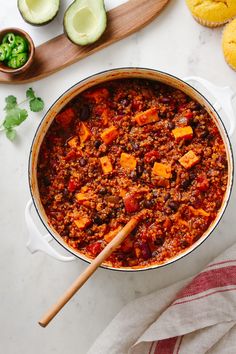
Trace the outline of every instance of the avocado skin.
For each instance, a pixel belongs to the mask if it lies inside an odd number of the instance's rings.
[[[58,10],[57,11],[55,15],[49,20],[45,22],[39,23],[41,24],[36,24],[31,22],[26,19],[20,9],[19,2],[20,0],[17,1],[17,6],[20,13],[24,21],[29,24],[35,27],[40,27],[48,24],[53,21],[58,14],[59,11],[61,6],[61,0],[59,2]]]
[[[67,12],[73,5],[75,1],[73,1],[66,10],[64,15],[63,22],[63,28],[64,34],[74,45],[79,46],[85,47],[94,43],[100,39],[103,35],[106,29],[107,25],[107,18],[106,16],[105,24],[105,28],[102,34],[94,41],[89,42],[85,44],[79,44],[74,41],[70,38],[66,29],[65,21],[65,17]],[[103,9],[105,13],[106,11],[104,1],[103,2]]]

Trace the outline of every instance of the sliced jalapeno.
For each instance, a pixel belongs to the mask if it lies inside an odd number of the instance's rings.
[[[17,58],[15,57],[11,57],[11,58],[7,63],[8,67],[15,69],[17,68]]]
[[[12,51],[12,47],[8,46],[10,45],[6,43],[4,43],[0,46],[5,50],[5,60],[8,60],[10,58]]]
[[[22,66],[27,62],[28,58],[28,54],[26,53],[21,53],[16,56],[17,64],[17,68],[21,67]]]
[[[14,47],[12,51],[12,55],[16,55],[20,53],[26,52],[28,49],[28,45],[27,41],[23,38],[19,36],[16,36],[15,39],[15,43]]]
[[[12,32],[8,33],[3,37],[2,43],[6,43],[7,44],[11,47],[13,47],[15,44],[15,37],[14,33],[10,33]]]
[[[6,53],[4,47],[3,49],[2,45],[0,45],[0,61],[4,61],[6,57]]]

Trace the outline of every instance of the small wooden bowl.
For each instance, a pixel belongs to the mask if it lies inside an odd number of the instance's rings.
[[[13,75],[22,73],[26,71],[31,65],[32,64],[35,52],[35,47],[32,38],[24,30],[17,28],[6,28],[8,29],[1,30],[0,33],[0,45],[2,42],[3,37],[8,33],[11,32],[24,38],[27,40],[29,47],[28,51],[29,57],[26,63],[22,66],[16,69],[11,68],[6,65],[2,62],[0,62],[0,71],[1,71],[7,74]]]

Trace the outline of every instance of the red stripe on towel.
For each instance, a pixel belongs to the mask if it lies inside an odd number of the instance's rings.
[[[220,268],[211,270],[201,273],[196,277],[194,279],[191,283],[178,294],[176,299],[180,299],[186,297],[195,295],[211,289],[222,287],[230,285],[236,285],[236,266],[230,266],[228,267]]]
[[[225,260],[227,261],[216,262],[218,263],[213,263],[206,267],[206,269],[219,265],[230,263],[235,263],[236,261],[236,260]]]
[[[152,342],[150,348],[149,353],[147,354],[151,354],[152,349],[155,342]]]
[[[178,301],[172,304],[171,306],[179,305],[180,304],[187,303],[197,300],[210,296],[217,293],[221,293],[225,292],[234,291],[236,290],[236,288],[230,288],[232,289],[227,289],[217,290],[207,294],[200,296],[198,296],[188,300],[179,301],[178,303]]]
[[[178,337],[172,337],[174,338],[170,338],[162,340],[155,342],[157,343],[156,346],[154,354],[173,354],[176,344]]]
[[[181,344],[184,336],[181,336],[180,340],[179,341],[177,349],[176,354],[179,354]]]

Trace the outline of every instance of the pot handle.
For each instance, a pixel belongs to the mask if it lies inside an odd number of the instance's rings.
[[[42,251],[52,257],[60,261],[67,262],[72,261],[76,259],[76,257],[72,256],[64,256],[57,252],[57,251],[48,243],[54,239],[52,237],[49,233],[43,236],[39,231],[37,227],[34,222],[32,215],[32,204],[33,206],[32,200],[29,200],[26,206],[25,211],[25,219],[29,234],[29,239],[26,245],[26,246],[31,253],[34,253],[38,251]]]
[[[213,105],[214,108],[218,111],[222,109],[223,109],[227,116],[227,118],[230,124],[230,127],[228,132],[229,136],[232,136],[235,130],[235,115],[232,103],[233,100],[236,96],[235,94],[229,86],[221,87],[217,86],[213,84],[207,80],[199,77],[194,76],[190,76],[183,79],[184,81],[189,82],[194,81],[201,84],[204,87],[213,95],[216,100],[216,101]]]

